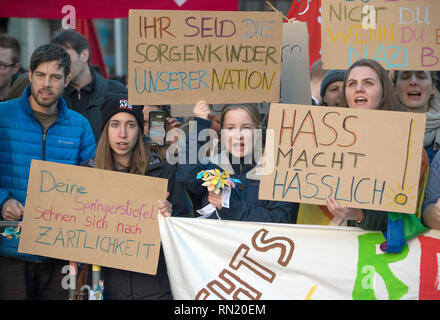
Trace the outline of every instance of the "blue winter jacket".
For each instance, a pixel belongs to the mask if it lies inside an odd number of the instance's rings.
[[[190,158],[194,156],[193,146],[197,144],[197,156],[204,142],[195,141],[201,131],[210,127],[211,122],[200,118],[195,118],[197,121],[197,135],[189,134],[187,138],[185,163],[178,163],[177,180],[183,183],[192,199],[194,207],[197,211],[210,203],[207,201],[208,193],[207,187],[202,186],[203,181],[195,178],[201,170],[216,169],[222,171],[227,170],[233,178],[237,178],[242,182],[241,186],[237,186],[231,190],[229,208],[224,207],[218,211],[219,218],[229,220],[280,223],[296,223],[298,207],[298,203],[277,201],[259,200],[258,198],[260,179],[254,166],[247,164],[215,163],[215,157],[209,158],[208,164],[202,164],[198,162],[193,164],[189,163]],[[217,214],[212,214],[209,218],[217,218]]]
[[[0,207],[4,204],[6,200],[13,198],[25,205],[31,159],[42,160],[66,164],[77,165],[95,156],[96,145],[94,136],[88,121],[80,114],[68,108],[64,98],[60,98],[58,104],[59,115],[55,123],[49,127],[44,137],[40,122],[35,117],[29,103],[30,87],[28,87],[20,98],[15,99],[0,103]],[[18,239],[9,239],[2,237],[0,241],[0,255],[34,261],[47,260],[40,257],[26,254],[18,253]]]

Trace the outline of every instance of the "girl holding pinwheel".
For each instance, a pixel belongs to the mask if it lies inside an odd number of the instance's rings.
[[[250,221],[280,223],[296,223],[298,204],[278,201],[268,201],[258,199],[262,163],[261,150],[262,128],[259,111],[253,104],[234,104],[224,106],[221,116],[221,126],[222,134],[220,148],[215,148],[208,157],[202,148],[204,143],[198,139],[200,133],[204,130],[209,130],[211,123],[208,116],[203,118],[195,117],[197,124],[197,135],[187,135],[186,152],[187,158],[185,163],[179,162],[177,173],[177,180],[183,182],[193,202],[193,205],[200,217],[227,220]],[[199,114],[210,115],[210,105],[205,101],[199,101],[195,107]],[[195,144],[197,147],[197,160],[190,152]]]

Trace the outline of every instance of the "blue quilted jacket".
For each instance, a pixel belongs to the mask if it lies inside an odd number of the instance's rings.
[[[59,114],[55,123],[49,127],[44,137],[40,123],[35,117],[28,101],[30,93],[30,87],[28,87],[20,98],[15,99],[0,103],[0,207],[10,198],[16,199],[24,206],[26,201],[26,197],[31,160],[35,159],[74,165],[79,164],[94,157],[96,148],[95,138],[88,122],[82,115],[68,108],[64,99],[60,98],[58,104]],[[2,237],[0,241],[0,255],[34,261],[47,260],[36,256],[18,253],[18,239],[9,239]]]

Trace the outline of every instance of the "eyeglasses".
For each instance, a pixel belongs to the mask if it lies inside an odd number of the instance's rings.
[[[12,67],[17,63],[8,64],[0,63],[0,70],[4,71],[5,70],[8,68]]]

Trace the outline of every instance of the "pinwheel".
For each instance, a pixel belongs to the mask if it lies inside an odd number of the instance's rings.
[[[203,170],[197,174],[197,179],[201,179],[205,182],[201,185],[208,187],[208,191],[213,192],[218,195],[223,188],[228,187],[235,188],[236,184],[241,183],[239,179],[231,178],[227,170],[221,172],[217,169],[212,169],[210,170]]]
[[[217,169],[212,169],[210,170],[203,170],[198,173],[196,178],[204,181],[202,185],[207,187],[209,192],[214,192],[217,196],[222,190],[226,191],[222,193],[222,202],[223,206],[229,207],[229,202],[230,190],[242,181],[234,178],[231,178],[227,170],[221,172]],[[216,207],[210,203],[202,209],[197,210],[197,212],[206,217],[210,215],[213,212],[215,212],[219,220],[221,220]]]
[[[18,227],[8,227],[4,229],[4,232],[0,234],[0,235],[5,237],[9,239],[16,238],[14,239],[18,239],[20,237],[20,233],[21,229],[19,225]]]

